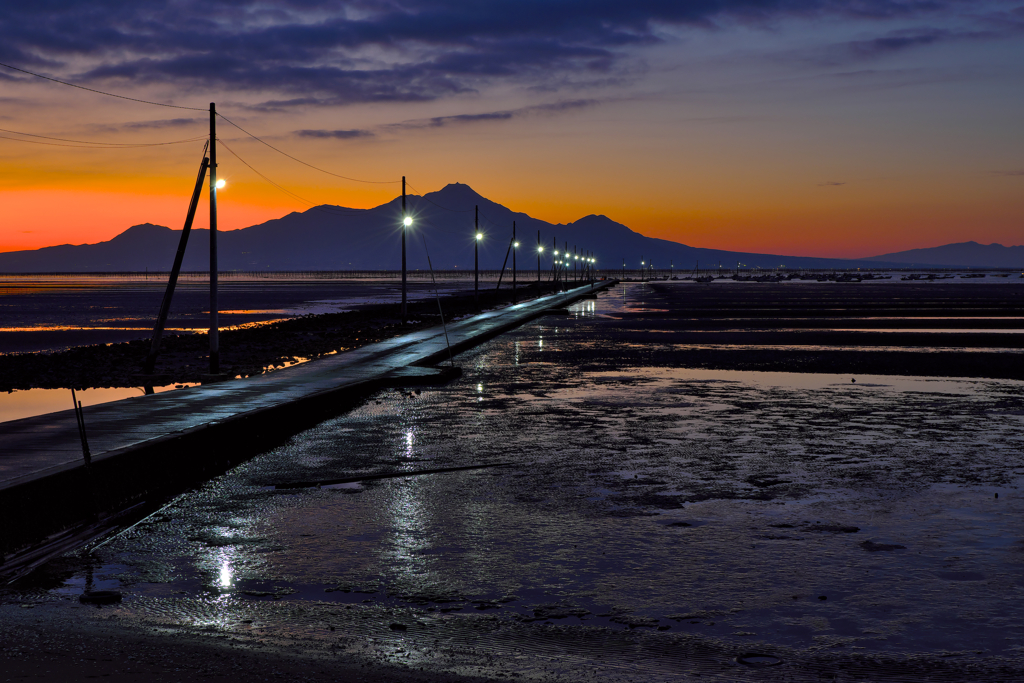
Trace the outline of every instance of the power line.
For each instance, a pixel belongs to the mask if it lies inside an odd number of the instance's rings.
[[[171,108],[196,111],[207,111],[206,109],[149,101],[125,96],[94,89],[46,76],[10,65],[0,62],[0,66],[33,76],[71,87],[107,96],[140,103]]]
[[[218,142],[230,153],[243,164],[267,182],[291,197],[309,205],[313,208],[324,212],[336,215],[344,215],[348,216],[361,214],[365,212],[364,210],[346,210],[339,207],[335,208],[326,208],[322,205],[319,205],[283,187],[260,172],[243,159],[228,146],[228,145],[218,138]]]
[[[46,136],[5,129],[0,128],[0,132],[68,143],[77,143],[73,146],[82,146],[98,148],[130,148],[158,146],[177,144],[192,142],[205,139],[208,136],[201,136],[180,140],[166,142],[152,143],[113,143],[68,139]],[[52,143],[39,143],[33,140],[21,140],[17,138],[4,137],[3,139],[15,140],[25,142],[41,144],[54,144]]]
[[[378,181],[358,179],[337,174],[318,167],[301,160],[281,150],[246,130],[237,124],[228,119],[218,112],[217,115],[225,121],[250,137],[277,152],[301,164],[318,171],[335,177],[354,182],[358,182],[372,184],[388,184],[401,182],[397,180],[383,181]]]

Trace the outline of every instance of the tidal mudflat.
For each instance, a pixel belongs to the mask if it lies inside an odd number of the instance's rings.
[[[770,372],[685,367],[686,351],[663,320],[672,296],[638,282],[572,307],[570,315],[546,317],[455,358],[465,375],[451,385],[414,392],[388,391],[180,497],[116,537],[52,563],[0,606],[5,623],[41,629],[95,627],[118,638],[153,638],[279,660],[313,678],[333,667],[353,667],[372,676],[516,677],[535,680],[1019,680],[1024,674],[1024,503],[1019,488],[1024,477],[1024,382],[1012,379],[931,376]],[[122,603],[97,610],[79,606],[77,598],[86,587],[122,590]],[[622,321],[637,321],[646,311],[650,324],[630,342]],[[331,486],[292,488],[294,482],[339,481]],[[181,661],[195,675],[209,663]]]

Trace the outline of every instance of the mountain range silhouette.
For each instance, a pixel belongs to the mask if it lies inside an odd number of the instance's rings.
[[[699,264],[701,269],[736,266],[770,268],[839,268],[942,265],[954,267],[1017,267],[1024,264],[1024,248],[968,242],[851,260],[750,253],[692,247],[672,241],[646,237],[603,215],[589,215],[569,224],[552,224],[512,210],[485,198],[464,184],[453,183],[436,192],[407,196],[407,207],[414,221],[407,235],[407,259],[409,269],[428,269],[427,250],[434,270],[473,269],[474,206],[480,210],[480,268],[501,269],[511,240],[513,221],[520,246],[516,257],[519,270],[537,269],[538,230],[542,247],[541,269],[550,269],[552,246],[594,254],[600,268],[620,270],[625,260],[627,275],[638,270],[642,259],[662,270],[671,266],[685,274]],[[218,233],[219,270],[225,271],[390,270],[401,268],[401,199],[397,198],[372,209],[360,209],[323,205],[246,228]],[[147,223],[132,227],[108,241],[94,244],[52,246],[34,250],[0,253],[0,273],[169,271],[182,231]],[[206,271],[209,266],[209,231],[193,228],[183,264],[184,271]]]

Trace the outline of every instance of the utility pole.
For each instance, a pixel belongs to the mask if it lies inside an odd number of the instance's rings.
[[[516,288],[517,284],[516,259],[516,251],[518,244],[516,241],[516,225],[514,220],[513,223],[513,234],[512,238],[513,242],[512,254],[513,264],[513,304],[517,304],[517,292]]]
[[[553,280],[552,293],[558,292],[558,274],[556,265],[557,251],[557,244],[556,237],[553,236],[552,257],[552,278]]]
[[[402,270],[402,289],[401,316],[403,325],[407,322],[407,280],[406,257],[406,235],[407,227],[409,223],[406,211],[406,177],[402,176],[402,227],[401,238],[402,256],[401,260]]]
[[[189,206],[185,222],[165,292],[154,328],[150,351],[143,365],[143,375],[149,375],[153,374],[162,336],[180,271],[188,240],[201,194],[202,186],[209,168],[209,158],[205,151]],[[145,383],[146,394],[152,393],[152,387],[150,383]]]
[[[209,375],[216,375],[220,374],[219,359],[218,283],[217,224],[217,165],[216,142],[216,116],[215,103],[210,103],[210,141],[209,154],[210,162],[209,166],[210,188],[210,223],[209,227],[210,249],[210,266],[209,270],[210,292],[210,313],[209,342],[210,346],[209,361]]]
[[[475,206],[474,231],[474,280],[475,284],[474,297],[474,304],[479,305],[479,274],[478,251],[478,247],[481,236],[479,230],[478,215],[479,217],[478,205]]]
[[[543,250],[543,247],[541,243],[540,232],[538,229],[537,234],[538,245],[537,256],[537,297],[541,297],[541,254]]]

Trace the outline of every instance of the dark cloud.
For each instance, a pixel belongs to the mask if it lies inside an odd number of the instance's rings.
[[[209,118],[176,118],[169,119],[146,121],[139,121],[122,124],[121,128],[128,129],[157,129],[172,128],[189,127],[201,124],[205,125],[209,123]]]
[[[132,86],[173,83],[183,92],[202,88],[233,92],[270,94],[265,109],[312,105],[334,106],[360,102],[421,101],[474,91],[493,80],[513,80],[534,88],[555,87],[564,82],[622,78],[630,67],[630,47],[661,42],[662,26],[721,27],[730,22],[773,22],[787,17],[827,15],[882,19],[927,17],[977,6],[958,0],[565,0],[324,0],[267,0],[259,4],[230,0],[179,0],[167,3],[146,3],[124,0],[35,0],[29,3],[9,3],[0,17],[0,60],[28,67],[44,65],[54,75],[72,76],[87,85],[121,81]],[[896,51],[947,39],[944,35],[923,33],[886,36],[849,45],[847,50],[864,55]]]
[[[579,99],[545,104],[535,105],[514,109],[480,113],[452,115],[413,120],[395,124],[391,124],[386,127],[396,129],[421,128],[434,128],[462,124],[495,121],[503,121],[538,114],[555,114],[567,111],[591,107],[601,103],[598,99]]]
[[[295,134],[301,137],[318,138],[327,139],[331,138],[336,139],[350,139],[364,137],[369,137],[375,135],[371,131],[356,129],[351,130],[301,130],[295,131]]]
[[[993,174],[1003,176],[1024,176],[1024,169],[1018,169],[1016,170],[1007,170],[993,171]]]
[[[828,182],[819,183],[818,186],[823,187],[838,186],[842,186],[846,184],[844,180],[843,182],[834,181],[826,181]]]

